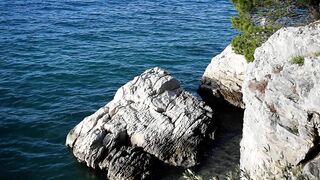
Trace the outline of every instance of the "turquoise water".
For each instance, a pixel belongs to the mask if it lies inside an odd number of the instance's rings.
[[[148,68],[159,66],[167,69],[180,80],[185,88],[195,94],[202,74],[210,59],[221,51],[228,44],[235,33],[230,24],[230,17],[236,13],[228,0],[107,0],[103,1],[87,0],[28,0],[0,0],[0,7],[0,179],[97,179],[95,173],[81,165],[75,160],[64,144],[66,135],[70,129],[82,120],[85,116],[89,115],[112,99],[115,92],[119,87]]]

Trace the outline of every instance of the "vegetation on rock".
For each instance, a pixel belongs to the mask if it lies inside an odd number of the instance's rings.
[[[239,35],[234,38],[231,43],[234,51],[239,54],[244,55],[248,63],[254,61],[254,52],[256,48],[260,46],[277,30],[284,26],[280,23],[275,22],[282,17],[289,17],[296,16],[295,12],[290,8],[294,7],[309,8],[311,13],[317,15],[313,15],[314,19],[319,19],[319,6],[320,0],[286,0],[282,1],[274,0],[232,0],[239,14],[238,16],[232,17],[232,23],[233,27],[239,31]],[[262,24],[253,20],[253,15],[257,15],[259,17],[266,17],[269,21],[268,23]]]
[[[303,65],[304,63],[304,57],[302,56],[294,56],[293,58],[292,56],[291,63],[294,64]]]

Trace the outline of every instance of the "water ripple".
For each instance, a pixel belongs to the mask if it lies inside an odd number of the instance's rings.
[[[88,115],[111,100],[117,89],[128,81],[148,68],[159,66],[167,69],[179,79],[185,88],[195,94],[202,74],[212,56],[216,55],[228,44],[235,33],[230,24],[230,17],[236,13],[228,0],[201,0],[197,1],[185,0],[131,0],[113,0],[103,1],[91,0],[87,1],[81,0],[56,1],[50,0],[32,0],[28,1],[18,0],[1,0],[0,5],[0,127],[0,179],[94,179],[98,176],[77,163],[64,145],[65,138],[68,131]]]

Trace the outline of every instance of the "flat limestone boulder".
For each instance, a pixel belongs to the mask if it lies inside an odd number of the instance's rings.
[[[240,165],[242,170],[248,174],[253,179],[320,179],[320,109],[320,21],[319,21],[306,26],[282,28],[270,37],[261,47],[256,49],[255,54],[255,62],[248,64],[245,80],[243,84],[243,95],[246,106],[244,115],[243,136],[241,143],[241,152]]]
[[[70,147],[75,157],[81,162],[92,168],[107,171],[109,179],[144,179],[149,178],[153,171],[152,166],[154,161],[161,161],[171,166],[190,167],[196,165],[198,161],[200,147],[207,137],[212,136],[213,123],[212,119],[212,110],[183,89],[178,81],[167,72],[159,68],[154,68],[146,71],[118,89],[113,100],[97,111],[93,114],[87,117],[68,133],[66,140],[66,145]]]
[[[244,104],[242,100],[242,94],[241,89],[243,80],[244,80],[247,63],[244,56],[235,53],[232,49],[231,45],[228,45],[222,53],[214,57],[211,62],[207,67],[203,75],[200,87],[199,88],[199,93],[205,101],[208,101],[211,105],[215,105],[218,103],[228,102],[233,105],[237,107],[244,108]]]

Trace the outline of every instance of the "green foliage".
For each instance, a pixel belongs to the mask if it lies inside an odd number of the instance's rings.
[[[233,27],[239,31],[239,35],[234,38],[231,43],[234,51],[239,54],[243,54],[248,62],[252,62],[254,59],[254,52],[256,48],[262,45],[276,30],[282,28],[271,24],[278,19],[285,16],[293,16],[297,15],[289,11],[287,7],[291,5],[296,5],[305,7],[314,4],[314,2],[320,0],[281,0],[283,1],[275,0],[232,0],[235,6],[239,13],[239,15],[235,17],[232,17],[232,23]],[[255,25],[251,20],[251,13],[255,12],[257,14],[262,17],[267,17],[271,21],[270,25],[266,26]],[[262,7],[267,7],[268,11]]]
[[[265,33],[266,28],[259,26],[254,25],[251,21],[249,13],[254,7],[259,6],[260,6],[263,1],[253,0],[232,0],[236,8],[239,12],[239,16],[233,17],[232,18],[232,24],[234,28],[238,30],[241,33],[233,39],[231,43],[234,51],[239,54],[243,54],[248,62],[252,62],[254,59],[254,52],[256,48],[260,46],[263,42],[263,36]],[[268,0],[268,2],[270,1],[272,0]]]
[[[255,49],[261,45],[261,41],[257,40],[259,39],[251,38],[250,34],[242,34],[237,36],[232,40],[232,42],[231,43],[235,52],[238,54],[240,54],[244,55],[248,63],[249,62],[253,62],[254,58],[254,53]]]
[[[232,0],[232,1],[235,5],[236,9],[240,12],[247,12],[251,10],[254,6],[254,1],[256,0]]]
[[[278,1],[276,0],[232,0],[232,1],[236,8],[240,13],[244,13],[249,12],[255,8],[257,7],[261,7],[268,6]]]
[[[233,39],[231,43],[233,48],[233,49],[236,53],[244,55],[247,61],[248,62],[252,62],[254,59],[254,52],[257,47],[261,46],[261,44],[265,41],[268,36],[275,32],[276,28],[272,26],[264,26],[266,27],[258,26],[254,25],[247,14],[241,14],[240,16],[232,18],[232,23],[233,27],[239,30],[240,34]]]
[[[255,32],[256,33],[262,30],[261,29],[253,24],[247,14],[241,14],[240,16],[232,18],[232,24],[234,28],[239,30],[240,34],[233,39],[231,43],[234,51],[239,54],[241,54],[245,56],[247,61],[251,63],[254,59],[253,53],[256,48],[261,45],[261,43],[260,38],[255,36]]]
[[[295,56],[291,58],[291,63],[294,64],[303,65],[304,63],[304,57],[302,56]]]
[[[259,26],[255,26],[251,21],[249,16],[246,14],[241,14],[240,16],[232,17],[232,19],[231,19],[233,27],[240,31],[242,33],[247,33],[251,34],[253,33],[260,32],[263,28]]]

